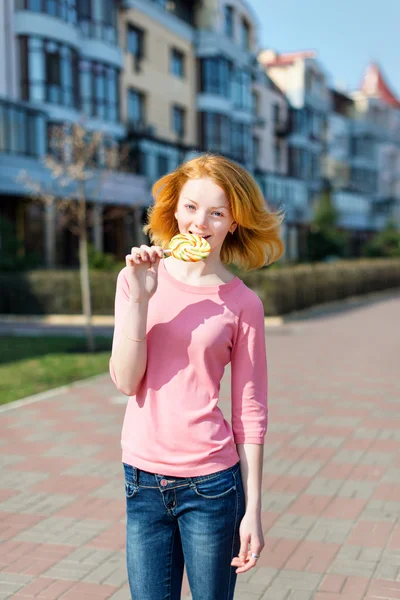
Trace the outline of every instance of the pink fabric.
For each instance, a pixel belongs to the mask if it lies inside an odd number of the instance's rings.
[[[219,286],[203,287],[188,285],[173,278],[168,272],[162,259],[159,269],[158,289],[149,302],[147,333],[147,369],[137,394],[129,399],[123,425],[121,441],[123,462],[153,473],[185,477],[209,474],[234,465],[239,459],[235,444],[250,443],[263,444],[267,426],[267,373],[263,307],[259,297],[237,277],[228,283]],[[115,323],[113,347],[119,342],[129,299],[129,288],[125,268],[118,274],[115,305]],[[231,404],[232,426],[225,419],[218,405],[221,377],[231,361]],[[110,371],[114,384],[118,386],[111,358]]]

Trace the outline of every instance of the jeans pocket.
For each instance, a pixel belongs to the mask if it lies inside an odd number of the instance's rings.
[[[195,482],[194,490],[196,494],[204,498],[213,499],[221,498],[226,496],[235,490],[236,490],[236,480],[231,470],[225,472],[220,475],[217,475],[208,479],[202,480]]]
[[[123,463],[124,472],[125,480],[125,490],[126,498],[131,498],[135,496],[138,492],[139,488],[136,482],[138,480],[135,476],[135,467]]]

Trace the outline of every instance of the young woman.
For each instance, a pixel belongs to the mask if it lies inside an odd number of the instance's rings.
[[[225,264],[236,264],[249,271],[275,261],[283,254],[283,244],[279,236],[282,214],[268,212],[260,190],[251,175],[237,164],[221,156],[207,154],[192,159],[158,181],[153,188],[155,202],[149,213],[149,222],[145,229],[155,246],[134,247],[126,257],[126,266],[118,275],[115,308],[115,326],[110,369],[111,376],[118,389],[129,397],[122,432],[122,456],[125,478],[127,517],[126,542],[128,578],[133,600],[180,600],[184,563],[193,600],[232,600],[237,573],[243,573],[254,567],[264,545],[261,518],[261,492],[264,438],[267,426],[267,377],[263,306],[256,294],[226,268]],[[163,249],[178,232],[196,234],[208,240],[212,250],[206,259],[193,263],[183,262],[171,256],[164,258]],[[220,383],[225,367],[231,363],[231,428],[218,406]]]

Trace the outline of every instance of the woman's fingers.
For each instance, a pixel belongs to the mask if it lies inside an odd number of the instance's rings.
[[[132,247],[130,254],[126,256],[126,262],[127,266],[132,266],[136,264],[138,265],[144,263],[155,263],[159,259],[163,257],[163,252],[162,248],[158,246],[154,246],[150,247],[146,245],[142,245],[139,247]]]

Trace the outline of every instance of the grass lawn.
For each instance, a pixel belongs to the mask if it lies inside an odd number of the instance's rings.
[[[111,352],[111,338],[96,337],[96,350],[93,354],[87,352],[85,339],[79,337],[55,336],[30,337],[26,336],[0,336],[0,404],[4,404],[18,399],[108,371],[108,364]]]

